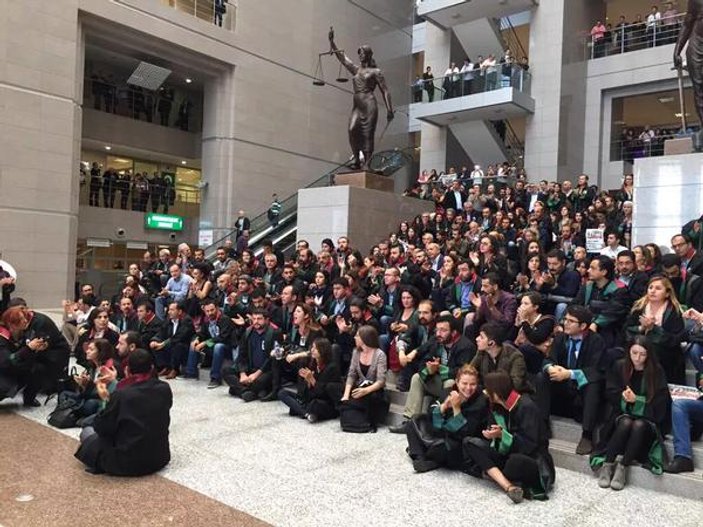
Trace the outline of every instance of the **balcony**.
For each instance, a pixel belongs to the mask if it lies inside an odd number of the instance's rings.
[[[160,0],[160,3],[181,12],[188,14],[197,18],[232,31],[235,29],[235,18],[237,6],[237,0]]]
[[[410,106],[411,123],[415,119],[441,126],[447,126],[457,123],[471,121],[498,121],[534,113],[535,103],[530,94],[531,74],[518,65],[501,64],[496,66],[493,70],[478,71],[468,74],[455,74],[445,77],[436,78],[430,86],[424,81],[421,88],[419,83],[413,86],[413,102]],[[430,93],[434,94],[430,101]]]
[[[456,25],[484,18],[501,18],[531,9],[539,4],[539,0],[421,0],[417,6],[417,14],[421,17],[431,20],[442,28],[450,28]]]
[[[591,29],[590,34],[584,40],[584,46],[586,58],[592,60],[675,44],[677,42],[682,23],[687,14],[683,13],[674,16],[662,18],[656,23],[642,22],[619,25],[613,28],[608,29],[604,26],[595,26]]]

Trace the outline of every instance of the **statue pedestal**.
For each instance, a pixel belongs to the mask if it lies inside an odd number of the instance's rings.
[[[679,138],[669,139],[664,142],[664,155],[667,156],[672,155],[689,154],[694,152],[693,143],[693,139],[690,137]]]
[[[387,192],[394,192],[394,182],[393,178],[388,177],[373,173],[364,171],[339,173],[335,175],[335,186],[348,186],[375,190]]]

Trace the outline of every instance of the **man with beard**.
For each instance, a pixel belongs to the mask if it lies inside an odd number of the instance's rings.
[[[461,366],[472,361],[476,352],[476,346],[469,340],[461,334],[459,322],[450,315],[443,315],[437,319],[434,336],[418,349],[418,361],[425,364],[419,371],[412,376],[408,396],[403,414],[404,420],[398,425],[390,427],[390,433],[406,433],[407,424],[413,417],[422,413],[424,396],[430,395],[436,398],[442,398],[445,390],[453,385],[456,372]]]

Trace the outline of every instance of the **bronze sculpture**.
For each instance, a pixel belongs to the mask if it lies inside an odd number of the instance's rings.
[[[346,69],[352,74],[353,96],[353,107],[349,122],[349,140],[353,154],[352,168],[369,170],[369,165],[374,149],[375,132],[378,118],[378,109],[374,92],[377,86],[381,91],[387,111],[387,121],[390,122],[394,116],[391,98],[382,73],[374,61],[372,49],[367,44],[359,47],[358,52],[360,65],[354,64],[346,54],[336,46],[334,39],[334,31],[331,27],[328,36],[332,52]],[[361,160],[360,151],[363,155],[363,164]]]
[[[703,0],[688,0],[687,11],[674,52],[674,67],[680,71],[682,67],[681,53],[684,46],[688,43],[686,54],[687,68],[693,87],[696,110],[701,124],[703,125]],[[694,140],[694,144],[697,151],[701,151],[702,141],[700,130]]]

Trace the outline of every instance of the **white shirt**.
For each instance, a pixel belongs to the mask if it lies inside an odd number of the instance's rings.
[[[600,251],[600,255],[603,255],[608,257],[614,260],[620,252],[627,250],[627,247],[626,247],[619,245],[617,248],[613,249],[609,246],[607,246]]]
[[[474,77],[473,73],[474,67],[473,63],[468,63],[470,64],[464,64],[461,70],[460,71],[463,75],[463,79],[466,80],[472,80]]]
[[[653,14],[650,13],[647,17],[646,22],[647,27],[650,28],[656,26],[661,19],[661,12],[657,12]]]

